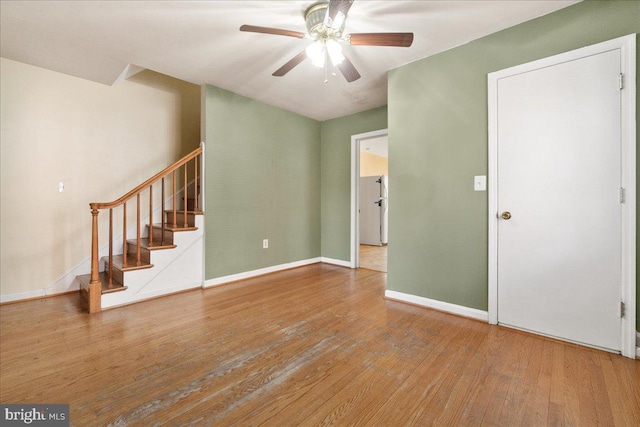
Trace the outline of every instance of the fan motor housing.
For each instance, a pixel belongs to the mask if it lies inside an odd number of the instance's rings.
[[[329,32],[335,33],[334,37],[328,37],[331,38],[335,38],[335,36],[340,36],[344,28],[344,23],[341,28],[337,30],[328,28],[324,25],[324,21],[329,3],[324,1],[312,4],[305,12],[305,21],[308,32],[314,39],[323,38],[327,38]]]
[[[328,5],[328,2],[320,2],[312,5],[306,10],[305,15],[305,20],[307,29],[310,35],[316,35],[319,31],[321,26],[323,26],[325,16]]]

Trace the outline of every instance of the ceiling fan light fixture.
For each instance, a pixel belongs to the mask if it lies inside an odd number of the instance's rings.
[[[338,65],[344,60],[344,56],[342,53],[342,46],[336,41],[331,39],[324,41],[317,41],[313,43],[306,48],[306,56],[312,61],[313,65],[320,68],[324,67],[328,56],[332,65]]]
[[[277,35],[310,40],[314,41],[304,51],[300,52],[271,75],[281,77],[285,75],[307,58],[311,60],[314,66],[324,68],[325,82],[327,82],[330,74],[334,76],[336,67],[349,83],[358,80],[361,76],[351,61],[343,54],[340,42],[350,43],[349,45],[399,47],[411,47],[414,37],[413,33],[358,33],[344,34],[346,18],[354,0],[320,0],[307,8],[304,15],[308,33],[283,29],[250,25],[242,25],[239,31]]]
[[[325,48],[321,41],[317,41],[309,45],[306,49],[306,53],[307,57],[311,60],[314,66],[319,67],[324,67],[325,61]]]

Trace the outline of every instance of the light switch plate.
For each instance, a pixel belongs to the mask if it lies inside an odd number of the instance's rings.
[[[486,176],[482,175],[484,176],[474,176],[474,191],[486,191]]]

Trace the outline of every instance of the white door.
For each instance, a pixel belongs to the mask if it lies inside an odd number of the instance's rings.
[[[381,246],[382,242],[381,229],[382,225],[381,220],[381,189],[380,176],[373,176],[369,177],[360,177],[360,244]]]
[[[497,315],[499,323],[559,338],[618,351],[621,347],[620,313],[621,289],[621,98],[618,81],[621,70],[620,50],[612,50],[498,79],[497,85],[497,183],[498,205],[497,269],[498,283]]]

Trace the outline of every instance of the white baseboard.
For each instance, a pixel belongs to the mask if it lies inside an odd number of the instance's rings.
[[[321,257],[297,261],[273,266],[241,273],[234,274],[206,280],[203,285],[203,288],[211,287],[254,277],[285,270],[321,262]]]
[[[431,308],[453,314],[487,322],[488,322],[488,312],[476,309],[427,298],[399,292],[390,290],[385,290],[385,297],[392,300],[408,303]]]
[[[351,263],[350,261],[346,261],[330,258],[324,257],[320,257],[320,262],[339,266],[351,268]]]
[[[46,296],[45,289],[39,289],[18,293],[4,295],[0,295],[0,303],[4,303],[17,301],[36,298],[42,297]]]

